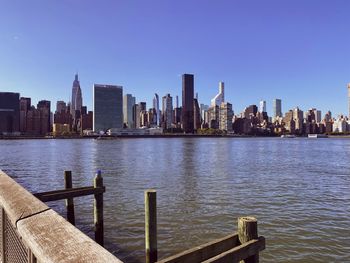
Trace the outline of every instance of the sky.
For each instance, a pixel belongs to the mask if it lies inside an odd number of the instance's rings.
[[[219,81],[225,81],[226,100],[231,103],[236,114],[242,112],[245,107],[252,104],[258,105],[260,100],[266,100],[268,113],[272,116],[272,99],[282,98],[282,111],[285,112],[297,106],[304,110],[314,107],[323,111],[322,115],[329,109],[335,115],[342,113],[347,114],[347,84],[350,80],[350,22],[349,17],[350,1],[332,0],[256,0],[201,1],[181,0],[138,1],[134,0],[117,1],[67,0],[34,0],[28,1],[0,0],[0,91],[19,92],[21,96],[31,97],[33,105],[43,99],[51,100],[54,111],[57,100],[70,101],[74,73],[78,72],[83,96],[83,104],[92,110],[92,88],[94,83],[122,85],[124,94],[133,94],[137,101],[147,101],[147,107],[151,107],[154,93],[164,96],[169,93],[174,97],[178,95],[181,104],[181,74],[192,73],[195,77],[195,92],[199,92],[199,103],[210,104],[210,99],[217,94]]]

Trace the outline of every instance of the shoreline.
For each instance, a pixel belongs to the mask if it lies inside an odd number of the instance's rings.
[[[137,138],[281,138],[278,135],[274,136],[249,135],[213,135],[205,134],[207,135],[199,134],[163,134],[161,135],[121,135],[109,136],[105,135],[101,136],[97,135],[81,136],[0,136],[0,140],[28,140],[45,139],[49,140],[50,139],[88,139],[105,140],[109,140]],[[343,139],[350,139],[350,135],[328,135],[328,137],[323,139],[332,138],[332,139],[336,138]],[[294,138],[309,138],[306,136],[298,136]]]

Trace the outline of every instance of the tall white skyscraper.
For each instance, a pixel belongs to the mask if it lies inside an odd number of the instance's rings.
[[[130,94],[127,94],[123,96],[123,118],[124,124],[126,124],[128,128],[132,128],[134,127],[133,114],[133,108],[136,102],[136,98],[134,97]]]
[[[71,102],[70,109],[71,114],[75,119],[75,111],[77,110],[81,111],[82,103],[82,94],[80,86],[80,83],[78,79],[78,74],[75,74],[75,80],[73,81],[72,92]]]
[[[219,106],[220,108],[221,103],[225,101],[224,92],[224,82],[219,82],[219,92],[211,101],[211,106]]]
[[[123,128],[123,106],[122,108],[123,100],[123,90],[122,86],[94,84],[93,91],[93,130],[96,132],[106,132],[106,130],[113,128]]]
[[[267,112],[266,109],[266,101],[265,100],[261,100],[259,106],[259,112],[263,113],[261,112]]]

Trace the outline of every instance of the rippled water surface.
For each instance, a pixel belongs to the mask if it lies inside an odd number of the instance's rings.
[[[184,138],[99,140],[26,140],[0,141],[0,168],[33,192],[63,188],[63,170],[72,170],[74,187],[91,185],[96,170],[101,168],[107,190],[105,196],[105,231],[106,247],[125,262],[144,262],[144,189],[151,188],[157,189],[158,215],[158,245],[160,258],[223,236],[236,230],[237,216],[252,215],[258,218],[260,235],[266,236],[267,244],[261,256],[261,262],[350,262],[350,139],[336,139],[224,138]],[[92,236],[92,197],[76,198],[76,218],[79,229]],[[49,204],[64,215],[64,202]]]

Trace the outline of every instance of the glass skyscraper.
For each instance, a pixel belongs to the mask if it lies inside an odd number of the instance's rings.
[[[93,130],[96,132],[105,132],[109,129],[114,128],[123,128],[123,90],[122,86],[94,84],[93,91],[93,112],[94,110],[93,119]]]

